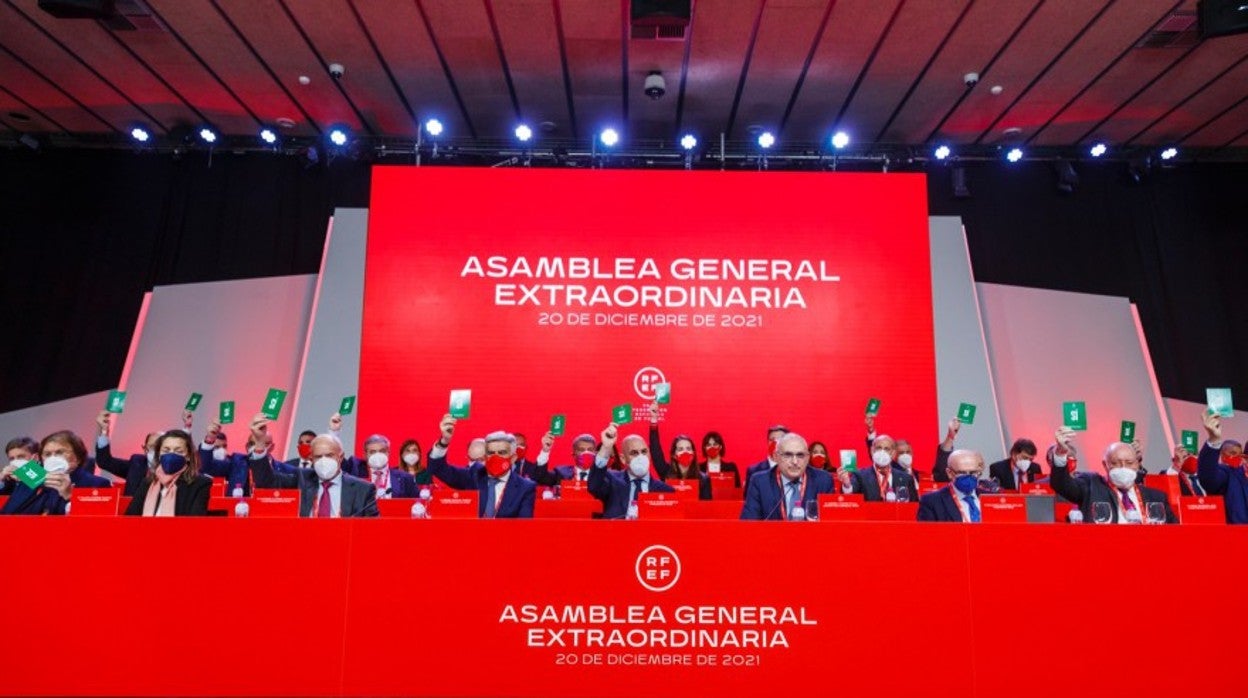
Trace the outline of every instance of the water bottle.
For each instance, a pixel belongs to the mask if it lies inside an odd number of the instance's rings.
[[[890,490],[886,493],[884,498],[886,502],[897,502],[897,496],[895,492]]]
[[[416,519],[429,519],[427,508],[422,501],[416,501],[411,508],[411,518]]]
[[[239,501],[234,508],[234,516],[237,518],[245,518],[249,517],[249,504],[245,501]]]
[[[240,483],[236,483],[230,495],[234,498],[242,498],[244,495],[243,487]]]
[[[431,499],[431,493],[430,489],[426,487],[421,489],[419,493],[419,498],[422,500],[427,501]]]
[[[71,512],[72,501],[67,501],[65,507],[65,515],[69,515]]]
[[[1074,508],[1068,513],[1068,522],[1074,524],[1082,524],[1084,521],[1083,515],[1080,509]]]
[[[542,499],[548,501],[555,500],[556,496],[553,490],[545,490],[542,495]]]
[[[634,502],[630,502],[627,511],[625,519],[630,520],[637,520],[638,518],[639,510],[638,505]]]
[[[789,521],[806,521],[806,513],[804,508],[800,506],[793,506],[789,512]]]

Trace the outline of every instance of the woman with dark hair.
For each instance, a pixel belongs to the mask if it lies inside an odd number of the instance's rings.
[[[1,510],[0,514],[53,515],[64,515],[74,487],[107,488],[111,486],[107,479],[90,474],[87,467],[82,467],[87,461],[87,451],[81,438],[71,431],[63,430],[46,436],[40,444],[39,450],[42,468],[47,474],[42,484],[33,489],[21,482],[17,483],[12,495]]]
[[[809,444],[808,450],[810,451],[810,466],[835,474],[838,464],[833,462],[830,458],[829,450],[823,442],[819,441],[814,441]]]
[[[741,488],[741,478],[737,465],[732,462],[725,461],[724,457],[726,453],[723,438],[718,431],[707,431],[702,440],[702,450],[705,459],[699,466],[702,471],[711,475],[730,472],[733,476],[734,487]]]
[[[661,479],[668,482],[675,480],[698,480],[698,499],[709,500],[713,497],[709,477],[700,471],[696,463],[696,454],[693,440],[689,435],[679,434],[672,440],[666,460],[663,454],[659,432],[657,407],[652,406],[649,433],[649,439],[654,468]]]
[[[124,513],[129,516],[161,517],[172,516],[206,516],[212,479],[199,473],[196,450],[192,445],[192,438],[187,432],[180,430],[171,430],[159,436],[154,446],[157,462],[156,467],[149,472]]]
[[[400,457],[402,461],[402,468],[415,479],[415,483],[419,486],[432,484],[432,475],[427,471],[423,458],[423,449],[418,440],[410,438],[403,442],[400,452]]]

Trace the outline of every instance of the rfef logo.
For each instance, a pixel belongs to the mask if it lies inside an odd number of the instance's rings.
[[[681,575],[681,563],[675,552],[666,546],[654,545],[643,550],[639,555],[635,564],[635,569],[638,580],[645,589],[657,592],[663,592],[673,587]]]
[[[652,366],[647,366],[640,369],[634,376],[634,388],[637,395],[644,401],[652,401],[656,400],[655,385],[668,382],[661,370]]]

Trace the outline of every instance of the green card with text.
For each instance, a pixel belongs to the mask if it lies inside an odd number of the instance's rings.
[[[654,385],[656,401],[657,404],[670,404],[671,394],[671,383],[659,383]]]
[[[1199,436],[1196,431],[1184,430],[1181,433],[1181,445],[1190,453],[1195,454],[1198,450],[1198,440]]]
[[[222,401],[219,406],[219,415],[218,422],[223,425],[233,423],[235,414],[235,401]]]
[[[13,473],[13,477],[30,488],[35,489],[42,485],[46,477],[46,471],[38,462],[30,461],[17,468]]]
[[[970,425],[973,424],[977,408],[974,404],[966,403],[960,403],[957,414],[957,418],[961,423]]]
[[[850,449],[843,449],[839,451],[840,459],[840,467],[852,471],[857,470],[857,455],[856,450]]]
[[[123,413],[126,400],[126,392],[118,390],[110,390],[106,403],[106,410],[111,413]]]
[[[466,419],[470,417],[471,399],[471,389],[456,389],[450,391],[449,404],[449,412],[451,416],[457,419]]]
[[[1085,402],[1080,401],[1078,402],[1064,402],[1062,406],[1063,414],[1063,425],[1077,431],[1083,431],[1087,430],[1087,421],[1086,406]]]
[[[561,436],[564,434],[566,426],[566,415],[560,414],[552,416],[549,430],[552,435],[557,436]]]
[[[880,399],[876,398],[870,398],[867,404],[865,412],[868,415],[878,415],[881,403]]]
[[[1207,405],[1210,412],[1224,418],[1230,418],[1234,416],[1234,412],[1232,400],[1231,388],[1207,388]]]
[[[1136,438],[1136,424],[1132,421],[1124,420],[1121,422],[1120,433],[1120,441],[1127,443],[1133,442]]]
[[[338,412],[341,415],[348,415],[352,413],[354,409],[356,400],[356,396],[350,396],[342,398]]]
[[[201,402],[203,397],[203,395],[199,393],[193,392],[188,399],[185,408],[188,411],[195,411]]]
[[[267,393],[261,411],[264,416],[272,420],[278,419],[283,405],[287,395],[287,391],[276,388],[270,388]]]
[[[629,404],[622,404],[612,408],[611,421],[618,425],[628,424],[632,422],[632,406]]]

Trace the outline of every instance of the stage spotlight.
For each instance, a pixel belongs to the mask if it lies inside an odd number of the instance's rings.
[[[147,143],[150,139],[150,134],[144,127],[136,126],[130,130],[130,135],[133,140],[139,143]]]
[[[606,128],[600,134],[599,139],[602,145],[609,147],[614,147],[619,141],[619,135],[613,128]]]
[[[1177,148],[1173,147],[1168,147],[1160,153],[1160,157],[1164,160],[1168,160],[1172,159],[1177,156],[1178,152]]]
[[[768,149],[774,145],[775,141],[774,135],[768,131],[763,131],[758,137],[757,141],[759,146],[764,149]]]
[[[1073,193],[1079,182],[1079,177],[1070,162],[1064,161],[1058,161],[1055,165],[1058,176],[1057,187],[1058,191],[1067,194]]]
[[[1091,147],[1089,151],[1090,155],[1095,158],[1098,158],[1104,155],[1107,151],[1107,145],[1103,143],[1099,142]]]
[[[696,147],[698,142],[696,137],[691,134],[686,134],[680,139],[680,144],[683,149],[687,151],[691,151]]]
[[[842,149],[850,143],[850,138],[848,134],[843,131],[838,131],[832,136],[831,141],[832,146],[837,149]]]
[[[1024,154],[1021,148],[1016,147],[1009,150],[1006,156],[1007,160],[1012,163],[1015,163],[1022,159]]]
[[[273,145],[277,143],[278,137],[275,131],[267,127],[265,127],[260,130],[259,135],[260,139],[265,143],[269,145]]]
[[[533,133],[531,128],[524,124],[520,124],[515,128],[514,133],[515,137],[521,142],[526,143],[531,140]]]
[[[443,133],[444,128],[442,123],[437,118],[431,118],[425,122],[425,130],[430,136],[437,137]]]
[[[214,145],[218,138],[218,133],[212,128],[204,125],[198,132],[200,139],[205,143],[209,145]]]
[[[951,149],[945,145],[941,145],[935,149],[934,153],[934,157],[938,160],[944,160],[949,157],[951,153]]]
[[[348,131],[342,127],[335,127],[330,130],[328,138],[334,146],[341,147],[345,146],[349,139]]]

